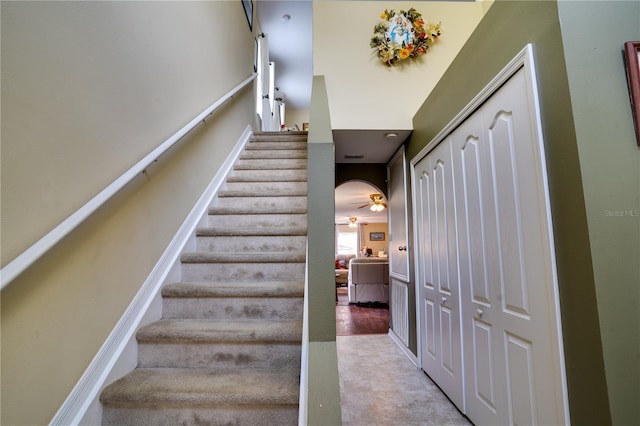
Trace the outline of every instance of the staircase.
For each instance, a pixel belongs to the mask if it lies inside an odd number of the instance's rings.
[[[182,254],[182,282],[167,285],[162,288],[163,310],[162,319],[138,331],[138,366],[134,371],[105,388],[101,395],[104,425],[278,425],[297,424],[306,250],[307,174],[306,132],[256,133],[247,145],[208,212],[207,226],[196,231],[196,252]]]

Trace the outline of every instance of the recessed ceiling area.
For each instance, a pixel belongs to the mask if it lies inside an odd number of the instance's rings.
[[[388,223],[387,210],[386,208],[380,212],[374,212],[369,209],[372,203],[370,196],[372,194],[381,194],[381,191],[374,186],[368,183],[360,181],[348,181],[338,186],[335,190],[335,223],[340,224],[349,224],[349,217],[356,217],[359,223]],[[383,200],[386,204],[387,200],[382,193]]]
[[[335,144],[335,163],[379,163],[386,164],[395,153],[400,146],[411,134],[411,130],[333,130],[333,136]]]

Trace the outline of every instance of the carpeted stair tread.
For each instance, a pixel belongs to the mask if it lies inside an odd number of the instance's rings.
[[[153,323],[140,329],[136,335],[139,342],[168,343],[188,342],[198,344],[216,342],[261,343],[270,342],[301,342],[302,329],[299,321],[230,321],[194,319],[165,319]]]
[[[270,370],[240,369],[236,370],[175,368],[139,368],[105,388],[100,397],[101,402],[106,405],[170,407],[195,407],[223,405],[241,406],[254,405],[280,405],[297,404],[299,387],[298,370],[278,369]]]
[[[251,142],[274,141],[302,141],[306,142],[308,134],[307,132],[255,132],[250,139]]]
[[[218,192],[218,197],[274,197],[307,196],[307,189],[294,189],[296,188],[287,189],[271,188],[273,189],[267,189],[253,190],[249,189],[245,190],[222,190]]]
[[[248,143],[245,147],[245,151],[262,150],[279,150],[302,151],[307,151],[307,146],[308,146],[306,141],[301,140],[299,141],[252,141]]]
[[[247,150],[238,157],[243,160],[268,159],[307,159],[307,151],[300,149],[296,150],[286,149],[256,149],[254,146],[254,149]]]
[[[248,176],[231,176],[227,178],[227,182],[236,183],[263,182],[277,183],[284,182],[307,182],[307,178],[306,175],[299,174],[301,175],[281,176],[276,175]]]
[[[234,170],[307,170],[307,160],[305,159],[251,159],[246,159],[244,160],[239,160],[233,167]]]
[[[201,297],[201,298],[214,297],[232,297],[236,298],[247,297],[260,297],[264,298],[273,297],[303,297],[304,293],[304,283],[300,282],[235,282],[231,283],[223,282],[195,282],[177,283],[165,285],[162,289],[162,297],[180,298]]]
[[[279,236],[300,236],[307,235],[307,227],[252,227],[240,228],[216,227],[198,228],[196,231],[196,236]]]
[[[306,255],[304,252],[300,253],[279,252],[269,253],[210,253],[186,253],[181,256],[182,263],[249,263],[253,264],[260,263],[298,263],[306,261]]]
[[[307,206],[305,205],[296,206],[266,205],[256,206],[218,207],[210,207],[208,211],[208,215],[228,215],[251,214],[307,214]]]

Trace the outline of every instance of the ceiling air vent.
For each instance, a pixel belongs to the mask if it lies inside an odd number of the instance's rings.
[[[364,157],[365,156],[361,154],[357,155],[349,154],[347,154],[343,156],[345,157],[343,158],[348,159],[363,159]]]

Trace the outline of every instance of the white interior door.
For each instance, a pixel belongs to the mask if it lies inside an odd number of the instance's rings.
[[[401,148],[390,161],[387,169],[388,183],[388,212],[389,234],[389,249],[390,275],[406,282],[410,281],[409,268],[408,237],[406,198],[406,170],[405,163],[404,148]]]
[[[455,211],[454,196],[455,196],[450,143],[442,143],[414,167],[418,215],[416,219],[417,240],[418,288],[419,298],[421,367],[432,377],[459,408],[464,411],[464,403],[460,317]]]

